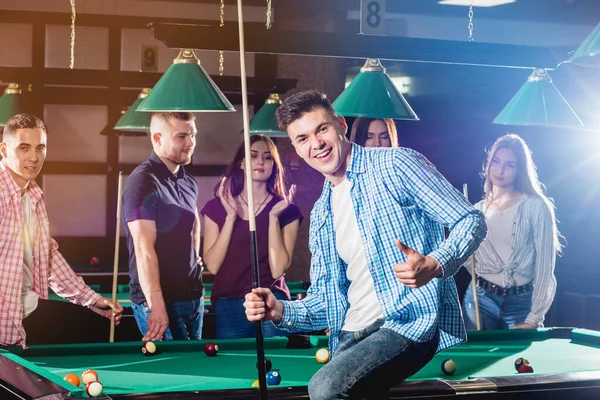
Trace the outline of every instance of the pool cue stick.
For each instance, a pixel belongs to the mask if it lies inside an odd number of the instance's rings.
[[[472,255],[469,260],[470,262],[471,270],[472,284],[472,288],[474,299],[476,319],[476,327],[478,331],[481,330],[481,325],[479,309],[478,298],[476,278],[475,266],[475,262],[474,255]],[[463,186],[463,191],[464,197],[468,200],[468,188],[466,182]]]
[[[248,99],[246,75],[246,66],[242,0],[237,0],[238,22],[240,54],[240,71],[242,94],[242,105],[244,134],[245,154],[245,175],[247,190],[247,198],[248,215],[250,234],[251,256],[253,281],[253,288],[260,287],[260,282],[256,232],[253,185],[252,184],[252,170],[250,152],[249,119],[248,106]],[[260,399],[267,400],[266,369],[264,351],[264,343],[262,327],[262,321],[256,321],[256,337],[259,389]]]
[[[114,258],[112,290],[112,300],[113,304],[116,303],[118,272],[119,253],[120,235],[120,224],[122,187],[123,179],[123,175],[122,171],[119,171],[118,178],[117,206],[116,217],[116,226],[115,247]],[[114,311],[111,309],[110,330],[109,342],[112,343],[114,342],[115,325],[115,318]]]

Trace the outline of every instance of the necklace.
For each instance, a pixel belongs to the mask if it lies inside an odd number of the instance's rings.
[[[263,200],[257,209],[255,210],[254,215],[256,217],[266,201],[270,196],[270,195],[268,192],[266,196]],[[248,203],[240,193],[240,196],[239,196],[249,209],[249,205]]]

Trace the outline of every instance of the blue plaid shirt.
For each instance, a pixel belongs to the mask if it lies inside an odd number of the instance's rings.
[[[369,268],[385,320],[384,326],[414,341],[421,342],[432,340],[439,331],[439,351],[464,341],[466,336],[453,275],[485,238],[487,231],[483,214],[472,207],[458,191],[452,187],[426,158],[417,152],[406,148],[388,148],[366,149],[353,144],[346,174],[351,186],[350,193]],[[292,332],[304,332],[330,328],[330,352],[334,353],[338,344],[338,337],[349,306],[347,293],[350,285],[346,272],[347,267],[336,251],[334,226],[331,205],[331,184],[326,180],[320,197],[311,212],[309,246],[312,254],[310,276],[312,283],[304,299],[297,301],[284,301],[283,319],[275,325]],[[396,246],[395,238],[423,254],[433,256],[440,264],[444,273],[418,289],[411,289],[400,283],[393,271],[393,266],[407,259]],[[450,236],[444,241],[444,226],[450,227]]]

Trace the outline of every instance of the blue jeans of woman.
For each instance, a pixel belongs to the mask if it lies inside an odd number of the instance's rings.
[[[503,295],[491,293],[481,288],[477,288],[481,329],[486,330],[490,330],[509,329],[518,324],[524,323],[527,316],[531,310],[532,302],[532,291],[511,295]],[[463,309],[465,324],[467,330],[476,330],[476,322],[475,303],[473,294],[472,285],[467,288],[463,302]]]
[[[310,381],[308,389],[311,400],[327,399],[374,398],[387,399],[390,388],[400,383],[420,370],[433,358],[439,342],[439,336],[432,341],[420,343],[412,341],[389,329],[381,328],[383,320],[376,322],[363,330],[354,332],[342,331],[339,338],[339,346],[331,360],[316,373]]]
[[[222,339],[252,338],[256,337],[256,324],[247,320],[243,304],[245,299],[218,298],[215,305],[216,327],[216,338]],[[287,336],[288,333],[275,327],[270,321],[262,323],[263,337]],[[277,291],[273,294],[280,300],[287,300],[283,293]]]
[[[202,335],[203,320],[204,314],[204,298],[200,299],[173,303],[167,307],[167,312],[169,319],[169,327],[165,333],[165,340],[200,340]],[[132,303],[133,314],[142,335],[145,334],[148,328],[148,318],[150,314],[150,309],[146,303],[138,304]]]

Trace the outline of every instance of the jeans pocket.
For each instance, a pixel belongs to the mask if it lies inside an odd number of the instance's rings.
[[[512,297],[512,301],[517,305],[525,307],[530,308],[532,303],[532,291],[518,294],[511,296]]]

